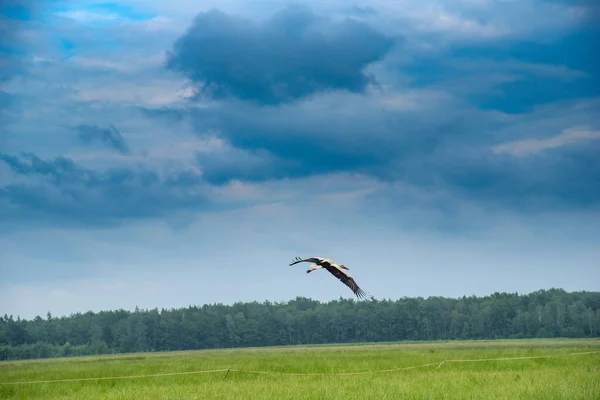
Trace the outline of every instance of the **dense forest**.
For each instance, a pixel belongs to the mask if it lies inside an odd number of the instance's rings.
[[[217,304],[174,309],[126,310],[79,313],[58,318],[49,315],[28,320],[5,315],[0,318],[0,360],[57,357],[79,355],[234,347],[325,343],[415,340],[442,340],[551,337],[600,337],[600,292],[569,292],[559,289],[550,289],[527,294],[497,293],[483,297],[463,297],[458,299],[437,297],[390,300],[358,301],[341,299],[324,303],[301,297],[285,303],[257,302],[228,305]]]

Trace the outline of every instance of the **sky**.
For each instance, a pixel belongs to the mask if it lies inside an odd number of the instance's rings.
[[[189,1],[127,0],[116,2],[37,0],[0,0],[0,313],[26,318],[100,310],[165,308],[244,301],[286,301],[302,296],[324,301],[353,297],[352,292],[324,270],[305,275],[307,264],[288,266],[294,257],[326,256],[346,265],[359,286],[379,300],[408,297],[489,295],[494,292],[524,293],[557,287],[570,291],[600,289],[600,57],[594,47],[600,36],[600,7],[592,0],[316,1],[251,0]]]

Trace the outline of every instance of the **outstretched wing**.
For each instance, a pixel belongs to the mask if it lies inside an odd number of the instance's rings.
[[[316,257],[304,259],[299,258],[301,257],[296,257],[289,265],[291,266],[301,262],[306,262],[317,263],[317,264],[321,262],[321,258],[320,257]]]
[[[363,290],[362,290],[351,276],[342,270],[333,266],[326,266],[325,268],[333,275],[352,290],[355,295],[359,298],[365,298],[369,297],[374,298]]]

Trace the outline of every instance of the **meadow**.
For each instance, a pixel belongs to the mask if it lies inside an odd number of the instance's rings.
[[[277,347],[134,354],[0,362],[0,398],[5,399],[398,399],[600,399],[600,339],[542,339],[538,340],[506,340],[393,343]],[[83,379],[81,378],[104,378],[108,379],[36,383],[31,381]],[[583,352],[597,352],[592,354],[569,355]],[[467,361],[499,358],[504,360]],[[532,357],[510,360],[505,358]]]

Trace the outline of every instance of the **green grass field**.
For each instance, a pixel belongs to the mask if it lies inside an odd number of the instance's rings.
[[[600,399],[600,353],[566,356],[573,353],[600,351],[600,340],[507,340],[503,341],[476,341],[287,347],[215,350],[4,362],[0,363],[0,398],[32,399],[357,399]],[[4,384],[14,382],[124,376],[138,376],[134,378],[42,383]],[[445,362],[438,368],[440,361],[542,356],[561,355],[549,358],[468,362]],[[232,368],[224,380],[225,372],[145,377],[139,375],[162,374]],[[419,366],[424,364],[435,364],[429,366],[363,374],[333,375],[341,373],[372,371]],[[267,371],[263,374],[239,371]],[[292,373],[313,373],[317,375],[305,375]]]

